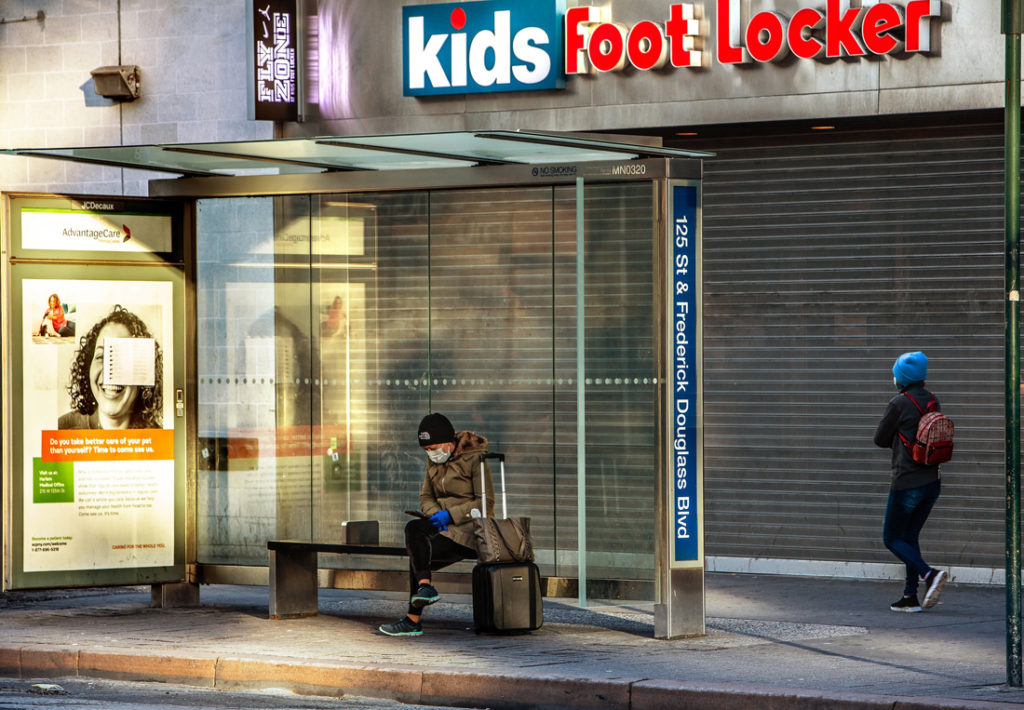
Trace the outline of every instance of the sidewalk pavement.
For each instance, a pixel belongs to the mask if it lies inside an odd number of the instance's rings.
[[[0,594],[0,676],[30,679],[82,677],[161,681],[220,688],[283,687],[306,693],[383,697],[411,703],[498,708],[596,708],[612,710],[702,709],[837,710],[952,708],[1010,708],[1024,706],[1024,690],[1007,687],[1004,588],[947,584],[939,606],[920,614],[892,613],[888,607],[901,593],[901,583],[711,573],[706,582],[707,636],[669,641],[653,639],[653,609],[648,603],[578,609],[573,599],[545,599],[545,626],[528,636],[474,635],[469,596],[449,595],[425,611],[423,637],[386,637],[376,627],[402,617],[407,601],[395,593],[322,590],[317,618],[269,621],[267,588],[213,585],[201,587],[201,607],[189,609],[151,609],[149,587]]]

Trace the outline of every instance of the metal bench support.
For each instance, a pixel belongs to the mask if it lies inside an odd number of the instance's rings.
[[[282,549],[269,549],[269,556],[269,615],[271,619],[296,618],[314,616],[318,613],[317,551],[292,547]]]
[[[376,521],[372,521],[374,529],[359,529],[360,535],[358,539],[372,540],[372,544],[345,542],[278,540],[268,540],[269,582],[269,618],[274,619],[297,618],[315,616],[318,612],[318,553],[397,556],[404,556],[408,553],[404,547],[377,546]],[[355,537],[353,533],[358,527],[348,531],[348,537]]]

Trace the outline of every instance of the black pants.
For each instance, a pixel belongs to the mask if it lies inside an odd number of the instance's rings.
[[[431,571],[438,570],[462,560],[476,557],[475,550],[458,543],[441,534],[427,518],[416,518],[407,523],[405,530],[406,547],[409,555],[410,571],[410,597],[414,595],[418,589],[420,579],[431,579]],[[422,610],[409,607],[409,614],[419,614]]]

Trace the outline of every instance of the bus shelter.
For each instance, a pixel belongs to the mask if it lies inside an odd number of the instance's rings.
[[[703,633],[701,306],[701,154],[609,136],[499,131],[410,135],[306,138],[255,142],[6,151],[15,154],[166,172],[180,177],[150,180],[150,197],[4,195],[4,356],[13,365],[4,373],[4,589],[152,583],[155,591],[213,583],[267,584],[267,539],[344,539],[349,521],[377,520],[382,544],[402,544],[406,509],[417,507],[425,461],[414,437],[419,418],[434,410],[488,439],[490,450],[506,454],[509,514],[530,516],[538,561],[549,595],[578,596],[581,604],[614,599],[654,600],[658,637]],[[151,416],[115,431],[73,398],[87,340],[105,334],[105,394],[135,391],[149,398]],[[405,560],[336,558],[321,561],[321,586],[404,590]],[[118,308],[144,323],[134,331],[103,331]],[[54,297],[75,333],[58,334],[50,317]]]

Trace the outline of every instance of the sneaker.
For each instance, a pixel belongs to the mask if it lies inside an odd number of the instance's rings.
[[[389,636],[418,636],[422,635],[422,627],[420,623],[414,622],[406,616],[396,622],[380,626],[379,631]]]
[[[890,605],[890,609],[895,612],[913,613],[922,612],[923,610],[919,603],[917,596],[915,595],[910,597],[902,597],[897,601]]]
[[[416,593],[410,598],[410,605],[415,608],[421,609],[436,602],[441,598],[435,587],[425,584],[420,586]]]
[[[926,590],[922,605],[923,609],[929,609],[933,607],[937,604],[943,586],[947,579],[947,573],[943,571],[932,569],[924,579]]]

